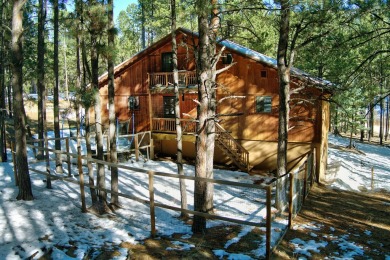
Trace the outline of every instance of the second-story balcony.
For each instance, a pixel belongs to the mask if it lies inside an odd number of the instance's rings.
[[[161,87],[173,87],[173,72],[156,72],[154,73],[148,73],[149,86],[150,88]],[[198,86],[197,85],[197,81],[196,72],[194,71],[180,71],[178,72],[179,78],[179,87],[189,88]]]

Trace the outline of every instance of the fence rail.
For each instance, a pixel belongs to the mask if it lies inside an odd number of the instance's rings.
[[[46,171],[41,171],[34,168],[28,168],[33,172],[46,176],[50,181],[57,179],[78,184],[80,188],[80,193],[82,208],[82,212],[86,212],[85,194],[84,189],[88,187],[98,190],[103,190],[109,193],[114,194],[127,199],[132,200],[149,205],[150,211],[151,235],[156,236],[156,223],[155,208],[157,207],[213,219],[217,219],[228,222],[257,227],[266,227],[265,243],[266,247],[266,258],[269,259],[278,242],[272,243],[272,222],[278,216],[283,215],[283,211],[272,210],[273,205],[275,199],[273,195],[279,179],[274,180],[267,184],[252,184],[213,179],[202,178],[191,176],[160,172],[137,168],[121,164],[114,164],[110,162],[98,160],[79,153],[70,153],[67,147],[66,152],[59,150],[39,147],[32,144],[28,144],[29,147],[45,151],[47,161],[49,158],[49,153],[66,154],[69,172],[71,172],[72,164],[70,158],[77,158],[78,163],[77,165],[79,176],[79,180],[75,180],[64,176],[52,175],[50,167]],[[262,221],[258,222],[242,220],[219,215],[213,215],[205,213],[173,206],[157,202],[154,200],[155,192],[154,185],[156,181],[156,176],[167,178],[183,179],[195,181],[203,181],[219,185],[239,187],[246,189],[264,190],[266,194],[265,203],[260,204],[266,207],[266,216],[265,223]],[[110,167],[114,166],[120,169],[133,171],[148,175],[149,199],[145,199],[131,194],[113,192],[111,189],[104,189],[85,183],[84,178],[82,161],[100,164]],[[294,208],[299,209],[308,193],[313,182],[313,152],[302,158],[303,162],[297,171],[288,173],[289,187],[287,194],[289,207],[288,214],[288,225],[283,233],[287,232],[287,227],[291,227],[293,218],[297,210],[294,213]],[[64,138],[68,147],[69,140],[74,138]],[[12,154],[14,159],[15,154],[13,150],[14,146],[12,144]],[[297,180],[302,180],[297,188]],[[15,180],[17,181],[16,167],[15,170],[16,176]],[[36,143],[41,140],[35,140]],[[304,198],[299,200],[296,198]]]

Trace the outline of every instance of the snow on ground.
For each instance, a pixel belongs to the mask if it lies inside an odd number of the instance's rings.
[[[93,251],[98,252],[100,248],[122,250],[120,259],[126,259],[127,253],[125,249],[120,249],[119,244],[124,241],[135,244],[150,236],[150,222],[149,205],[126,199],[120,198],[123,208],[116,211],[115,215],[100,218],[92,214],[82,214],[80,198],[78,185],[60,180],[52,180],[53,189],[46,189],[45,176],[30,172],[35,200],[26,202],[15,200],[18,190],[14,184],[13,167],[11,162],[0,164],[0,234],[0,259],[24,259],[36,253],[36,257],[41,256],[48,248],[54,250],[54,259],[67,259],[66,251],[76,250],[77,259],[81,259]],[[261,189],[247,189],[235,186],[224,186],[215,184],[214,203],[217,215],[258,223],[265,221],[266,211],[264,203],[265,191]],[[148,175],[144,172],[126,169],[119,169],[119,186],[120,192],[140,199],[149,200]],[[178,218],[179,212],[164,209],[156,207],[156,227],[158,235],[169,236],[175,233],[180,233],[184,236],[191,235],[191,226],[183,222]],[[155,202],[180,208],[180,202],[179,183],[178,179],[154,176]],[[125,165],[145,170],[176,174],[176,164],[168,161],[142,161],[136,162],[133,157]],[[253,183],[254,178],[245,173],[220,170],[215,170],[214,175],[215,179],[244,183]],[[276,241],[287,224],[286,220],[273,223],[273,240]],[[29,149],[28,153],[30,167],[45,172],[46,167],[44,162],[35,163],[33,151]],[[193,181],[187,181],[187,193],[189,204],[189,209],[192,209],[193,193]],[[237,242],[243,236],[251,231],[253,227],[244,227],[237,239],[231,239],[226,247]],[[259,243],[259,249],[251,253],[260,257],[265,254],[264,245],[265,237]],[[212,227],[226,224],[226,222],[215,220],[209,220],[207,226]],[[194,175],[194,166],[185,165],[184,170],[187,175]],[[195,245],[182,245],[178,241],[176,247],[187,250]],[[77,174],[77,167],[73,165],[72,169],[73,179]],[[86,189],[87,199],[87,205],[91,205],[88,189]],[[76,152],[76,144],[72,142],[71,152]],[[50,142],[49,146],[54,146],[54,142]],[[64,162],[64,171],[68,168]],[[107,178],[107,187],[111,187]],[[55,168],[52,160],[51,169]]]
[[[349,145],[349,139],[332,135],[329,135],[328,168],[326,176],[326,180],[330,187],[343,190],[359,192],[362,191],[370,191],[372,186],[375,191],[390,191],[390,148],[388,147],[354,142],[357,152],[342,150]],[[324,241],[316,234],[324,225],[320,223],[313,222],[302,225],[294,225],[292,229],[299,229],[310,234],[313,238],[312,240],[304,241],[302,239],[296,238],[290,241],[295,247],[295,253],[302,255],[310,259],[312,252],[318,252],[321,247],[326,247],[328,242]],[[360,246],[348,240],[349,236],[356,236],[359,234],[349,234],[341,236],[337,236],[332,234],[335,230],[332,226],[330,229],[331,233],[327,235],[342,253],[337,259],[351,259],[364,256],[364,249]],[[366,230],[365,235],[370,236],[371,232]],[[390,260],[390,256],[384,256],[384,259]]]
[[[150,228],[149,205],[121,198],[123,208],[118,210],[115,215],[100,218],[92,214],[82,214],[78,185],[58,180],[53,181],[53,189],[46,189],[45,177],[35,173],[31,173],[34,201],[16,201],[17,189],[14,184],[13,167],[12,162],[0,163],[0,259],[24,259],[34,254],[38,257],[48,250],[53,250],[53,259],[81,259],[92,252],[98,252],[98,248],[114,249],[119,250],[121,254],[117,259],[126,259],[127,253],[126,249],[120,248],[119,244],[124,241],[135,244],[150,236]],[[375,188],[390,190],[390,176],[386,173],[390,172],[390,149],[373,145],[357,144],[357,148],[365,153],[365,155],[341,151],[333,148],[329,148],[329,163],[331,167],[327,179],[334,188],[356,190],[371,188],[371,170],[374,166]],[[264,190],[248,190],[232,186],[223,188],[216,184],[214,197],[217,214],[249,221],[258,222],[265,221]],[[191,227],[177,218],[179,212],[156,208],[156,227],[159,235],[169,236],[175,233],[182,233],[184,238],[192,234]],[[120,174],[120,192],[148,200],[148,177],[145,173],[121,169]],[[156,202],[173,206],[180,207],[178,180],[155,176]],[[309,223],[302,227],[293,227],[306,229],[312,234],[313,240],[307,241],[296,239],[292,242],[296,247],[297,252],[310,258],[310,252],[326,246],[324,242],[318,242],[315,231],[322,224],[316,223]],[[126,163],[133,167],[169,173],[176,173],[176,165],[171,162],[142,161],[138,162],[131,160]],[[244,173],[221,170],[215,170],[215,179],[253,183],[253,178]],[[346,253],[345,257],[353,257],[353,255],[362,255],[362,249],[348,242],[348,236],[333,239]],[[246,254],[230,254],[223,249],[214,249],[216,257],[234,259],[252,259]],[[238,235],[227,242],[225,249],[240,240],[240,238],[251,231],[251,227],[245,226]],[[277,239],[280,231],[284,229],[286,222],[273,223],[273,240]],[[259,244],[258,250],[249,253],[259,258],[265,255],[265,238]],[[349,140],[330,136],[330,142],[334,145],[346,146]],[[29,150],[30,167],[45,171],[45,163],[33,164],[33,153]],[[187,181],[188,201],[193,201],[193,183]],[[177,241],[175,248],[187,250],[195,246]],[[185,174],[194,175],[194,167],[185,164]],[[226,224],[226,222],[214,220],[208,222],[208,227]],[[65,252],[75,250],[76,258],[69,257]],[[87,205],[91,204],[87,193]],[[171,247],[165,250],[178,250]],[[74,175],[77,168],[73,165]]]

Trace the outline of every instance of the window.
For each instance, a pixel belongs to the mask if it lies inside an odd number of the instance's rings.
[[[173,96],[164,96],[163,99],[164,118],[174,118],[175,116],[175,97]]]
[[[255,103],[255,112],[258,113],[268,113],[272,112],[272,100],[271,96],[256,96]]]
[[[173,57],[173,53],[171,52],[165,52],[167,53],[162,53],[161,59],[162,63],[162,72],[172,72],[173,70],[173,61],[172,63]]]
[[[224,56],[222,56],[222,60],[223,64],[231,64],[233,62],[233,58],[232,54],[229,53]]]
[[[261,78],[267,78],[267,71],[266,70],[262,70],[261,73]]]

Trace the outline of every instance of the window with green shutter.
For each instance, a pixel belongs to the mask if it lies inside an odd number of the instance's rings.
[[[271,96],[256,96],[255,103],[256,101],[255,108],[256,113],[271,113],[272,111],[272,100]]]

